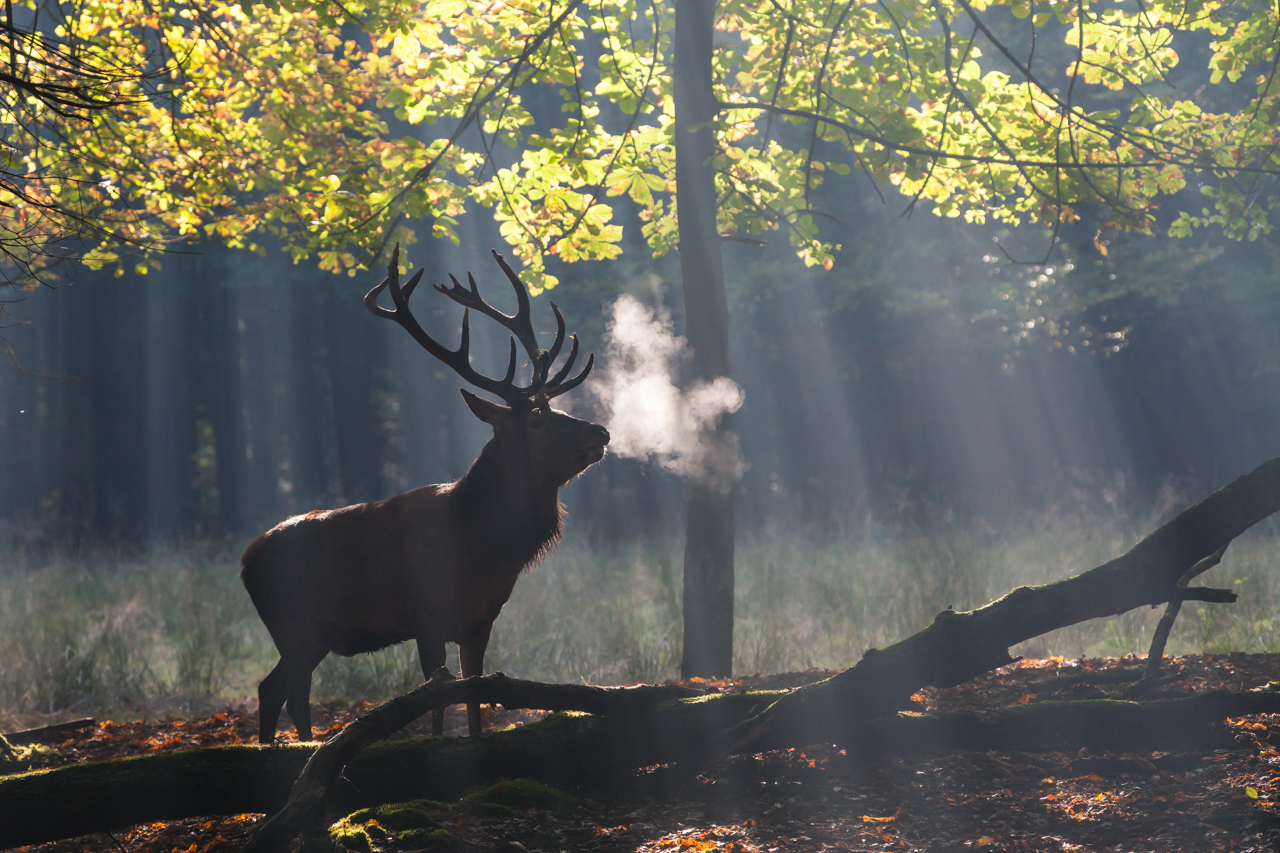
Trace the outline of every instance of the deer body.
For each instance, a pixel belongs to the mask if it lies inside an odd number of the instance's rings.
[[[466,377],[510,401],[503,407],[463,390],[464,399],[475,415],[493,428],[494,436],[463,477],[454,483],[427,486],[384,500],[291,517],[255,539],[242,555],[242,579],[282,658],[259,687],[262,743],[273,741],[281,707],[286,705],[302,741],[311,738],[309,699],[312,671],[330,651],[346,656],[373,651],[411,639],[417,642],[424,678],[445,664],[445,643],[458,642],[463,677],[480,674],[491,629],[522,571],[553,547],[559,537],[563,512],[558,489],[602,457],[610,436],[604,428],[551,409],[546,399],[511,385],[512,368],[503,384],[479,375]],[[570,384],[545,379],[565,331],[561,320],[557,342],[550,353],[535,349],[534,390],[568,390],[584,378],[592,363]],[[393,274],[389,275],[401,325],[421,331],[405,307],[417,276],[401,291]],[[480,731],[479,706],[467,707],[471,734]],[[566,376],[577,350],[576,338],[567,364],[556,379]],[[365,301],[374,310],[382,283]],[[528,318],[527,294],[515,319]],[[432,730],[442,731],[443,714],[437,711]],[[464,318],[462,356],[466,358],[467,326]],[[519,281],[499,258],[514,285]]]

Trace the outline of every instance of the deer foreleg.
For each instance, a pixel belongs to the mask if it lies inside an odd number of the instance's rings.
[[[483,674],[483,660],[492,627],[491,623],[458,644],[462,678]],[[473,736],[481,733],[482,725],[480,707],[479,703],[468,703],[467,709],[469,734]]]
[[[420,638],[417,642],[421,667],[425,680],[429,680],[437,669],[446,665],[446,648],[444,643]],[[445,709],[442,707],[433,711],[432,722],[432,736],[439,736],[443,735],[443,728]]]
[[[287,696],[287,666],[283,656],[276,666],[260,684],[259,689],[260,734],[259,739],[261,744],[273,743],[281,711]]]

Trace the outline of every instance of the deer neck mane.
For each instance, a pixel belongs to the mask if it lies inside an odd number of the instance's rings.
[[[499,445],[496,439],[487,443],[465,475],[454,484],[453,493],[455,497],[458,522],[469,535],[471,541],[478,544],[488,557],[504,562],[518,563],[521,568],[536,561],[558,542],[564,511],[558,496],[558,486],[539,483],[534,468],[536,462]]]

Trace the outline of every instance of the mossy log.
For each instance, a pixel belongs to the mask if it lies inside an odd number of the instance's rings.
[[[856,666],[820,683],[781,694],[732,694],[654,703],[653,696],[639,691],[630,699],[607,698],[609,714],[557,715],[535,726],[463,740],[427,739],[378,744],[353,757],[342,772],[348,784],[331,794],[350,807],[424,797],[453,798],[472,785],[505,775],[597,789],[639,767],[677,762],[692,766],[719,756],[815,743],[864,744],[878,717],[900,726],[925,725],[903,721],[893,714],[910,706],[910,696],[924,685],[953,686],[1011,661],[1009,647],[1060,627],[1200,593],[1179,590],[1176,582],[1192,566],[1280,508],[1280,459],[1272,460],[1218,491],[1156,531],[1123,556],[1079,576],[1043,586],[1020,588],[987,606],[965,613],[946,610],[925,630],[885,650],[869,652]],[[277,747],[228,747],[67,768],[0,779],[0,848],[42,841],[145,821],[205,814],[275,811],[282,806],[313,748]],[[510,689],[510,683],[488,687],[479,679],[468,679],[445,686],[474,701],[507,702],[486,692]],[[1234,601],[1229,591],[1212,591],[1213,600]],[[635,704],[636,713],[617,713]],[[923,733],[909,738],[925,742]]]
[[[1057,750],[1074,752],[1084,746],[1092,750],[1125,752],[1176,751],[1205,752],[1234,745],[1232,733],[1216,724],[1231,717],[1280,711],[1280,693],[1269,691],[1234,692],[1212,691],[1183,698],[1142,702],[1107,699],[1041,702],[1011,707],[998,712],[969,711],[920,715],[899,714],[869,721],[858,741],[848,746],[857,761],[885,755],[908,756],[953,749],[978,750],[990,749],[1032,752]]]
[[[269,820],[244,848],[244,853],[272,853],[285,850],[290,841],[305,831],[319,825],[327,811],[333,786],[349,762],[367,747],[383,739],[427,713],[464,701],[498,703],[508,708],[564,709],[616,715],[609,722],[618,728],[616,716],[635,717],[665,699],[698,695],[702,692],[677,685],[604,688],[581,685],[549,685],[510,679],[501,674],[459,681],[444,667],[439,667],[426,684],[367,712],[316,750],[293,787],[286,806]]]

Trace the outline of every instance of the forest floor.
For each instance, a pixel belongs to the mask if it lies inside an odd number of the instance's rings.
[[[503,783],[453,804],[422,803],[396,813],[357,813],[347,824],[347,846],[383,851],[449,850],[482,853],[558,853],[562,851],[727,851],[731,853],[799,853],[803,851],[1232,851],[1280,850],[1280,714],[1228,720],[1237,748],[1206,753],[1175,754],[956,752],[909,760],[890,759],[871,767],[853,766],[838,749],[816,746],[731,759],[689,782],[671,784],[661,795],[624,802],[596,802],[587,791],[563,795],[538,786]],[[1116,669],[1140,665],[1138,658],[1068,660],[1025,660],[964,686],[918,693],[919,710],[995,709],[1049,699],[1104,697],[1114,688]],[[224,743],[252,742],[257,730],[256,709],[244,706],[199,719],[101,723],[48,743],[69,761],[90,761]],[[22,849],[34,853],[230,853],[241,847],[263,818],[259,814],[157,823]],[[1145,698],[1170,698],[1211,689],[1249,690],[1280,679],[1280,655],[1232,654],[1175,658],[1165,664],[1178,678]],[[700,683],[722,690],[774,689],[812,682],[829,673],[811,672]],[[357,703],[317,707],[316,737],[328,737],[371,706]],[[487,725],[523,724],[539,715],[498,710]],[[448,734],[465,732],[462,709],[450,709]]]

